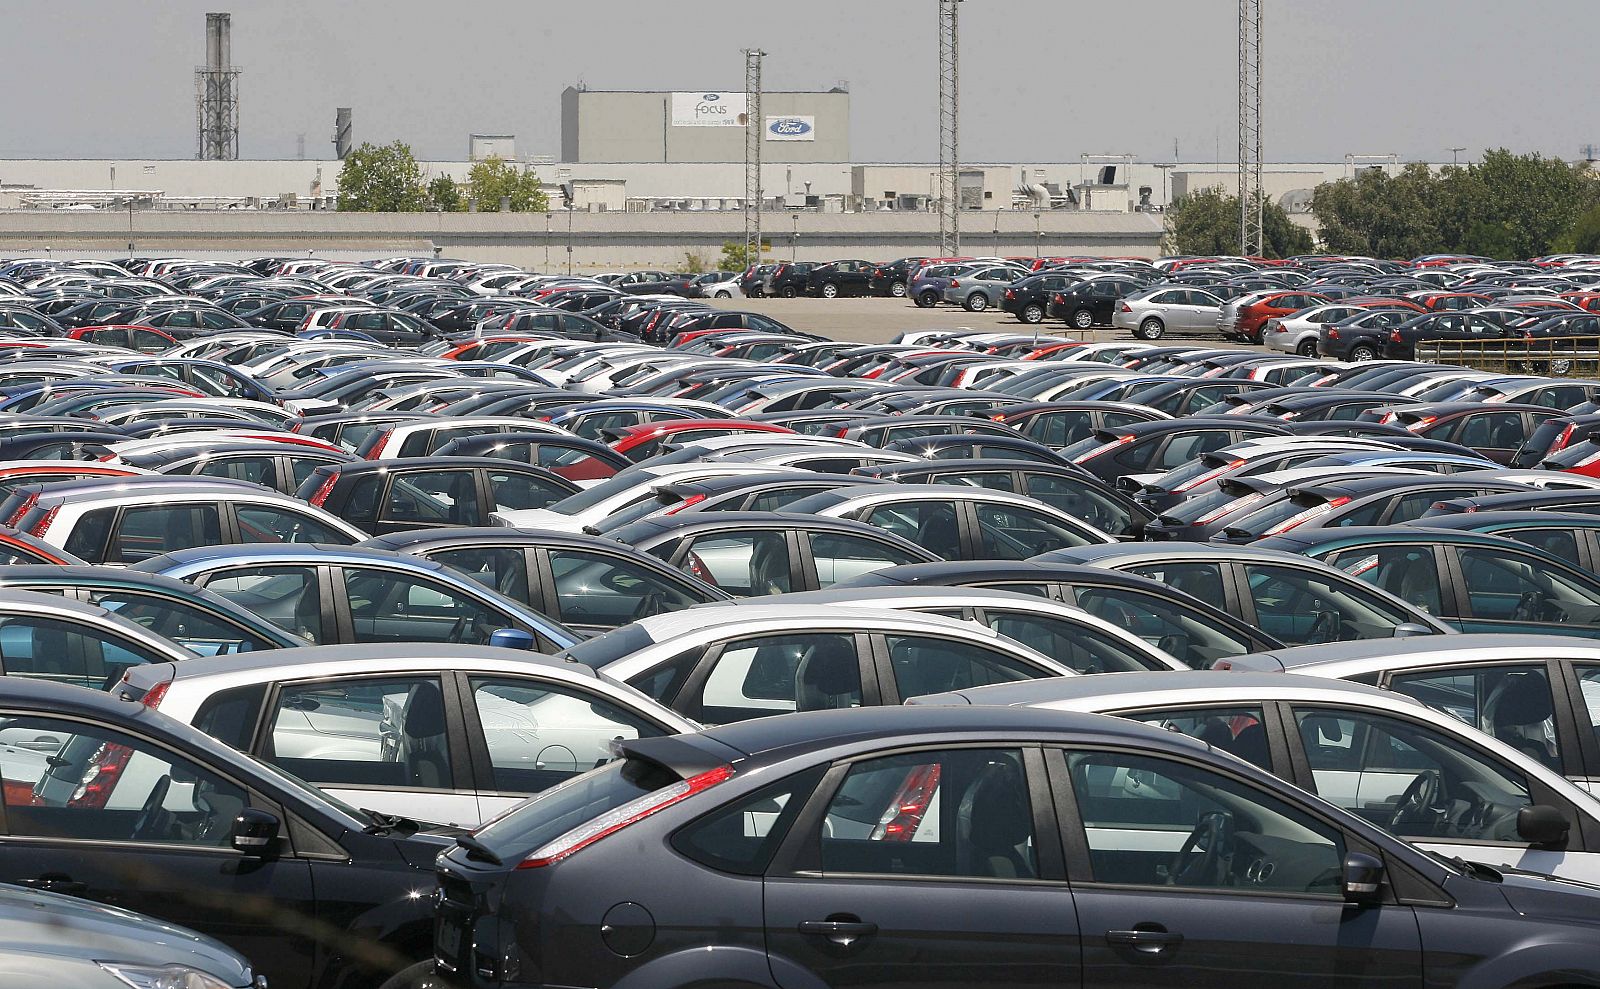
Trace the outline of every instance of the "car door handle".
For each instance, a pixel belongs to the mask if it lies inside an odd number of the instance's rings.
[[[1107,931],[1105,937],[1108,943],[1115,946],[1127,946],[1144,953],[1157,954],[1181,944],[1184,938],[1182,934],[1169,932],[1155,925],[1150,925],[1151,929]]]
[[[87,892],[89,888],[86,883],[74,881],[67,876],[44,876],[38,878],[16,880],[17,884],[31,888],[66,895],[80,895]]]
[[[878,932],[878,925],[861,921],[853,916],[841,915],[821,921],[804,921],[799,923],[798,929],[801,934],[825,937],[831,942],[844,947],[848,947]]]

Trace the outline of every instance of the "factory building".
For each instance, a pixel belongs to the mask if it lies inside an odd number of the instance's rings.
[[[743,162],[745,155],[746,94],[742,92],[601,91],[569,87],[561,95],[561,161],[568,163],[674,163]],[[768,163],[850,162],[850,94],[842,88],[819,92],[766,91],[761,94],[762,159]]]

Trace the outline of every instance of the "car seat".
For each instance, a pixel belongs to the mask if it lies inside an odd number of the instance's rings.
[[[441,690],[435,681],[425,680],[412,687],[407,697],[402,731],[403,761],[407,767],[408,785],[436,789],[448,787],[451,781],[446,739],[445,709]]]
[[[1488,732],[1498,739],[1534,757],[1549,768],[1558,769],[1554,755],[1544,735],[1544,724],[1554,715],[1549,685],[1541,675],[1529,672],[1506,674],[1490,692],[1484,704],[1483,717]]]
[[[940,507],[923,519],[918,528],[915,541],[930,552],[945,560],[959,559],[961,550],[959,524],[954,511]]]
[[[1434,616],[1442,611],[1436,570],[1432,558],[1427,556],[1406,556],[1390,567],[1384,576],[1381,586],[1414,607]]]
[[[850,707],[861,702],[859,662],[854,650],[843,638],[829,635],[821,639],[806,649],[797,665],[795,682],[797,711],[807,711]]]
[[[1009,761],[990,763],[962,797],[958,809],[958,875],[1010,879],[1031,879],[1037,875],[1031,858],[1022,852],[1031,835],[1031,807],[1017,767]]]
[[[763,534],[757,538],[750,559],[749,569],[751,597],[786,593],[791,590],[790,564],[786,540],[779,534]]]

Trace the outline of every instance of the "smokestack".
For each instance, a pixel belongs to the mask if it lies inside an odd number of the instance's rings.
[[[352,140],[352,112],[350,107],[336,108],[336,130],[334,141],[336,152],[336,157],[340,160],[344,160],[351,150]]]
[[[231,13],[214,12],[206,14],[206,64],[196,70],[196,76],[199,158],[203,160],[232,160],[238,158],[238,110],[237,81],[239,72],[231,63]]]
[[[224,71],[231,67],[231,15],[227,13],[206,13],[206,32],[207,70],[213,73]]]

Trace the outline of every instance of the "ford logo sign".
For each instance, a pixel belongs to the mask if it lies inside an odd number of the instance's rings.
[[[702,100],[708,102],[717,102],[720,98],[720,94],[713,93],[702,94]]]
[[[775,135],[794,136],[807,134],[812,130],[812,126],[805,121],[797,118],[779,118],[772,121],[768,130]]]

